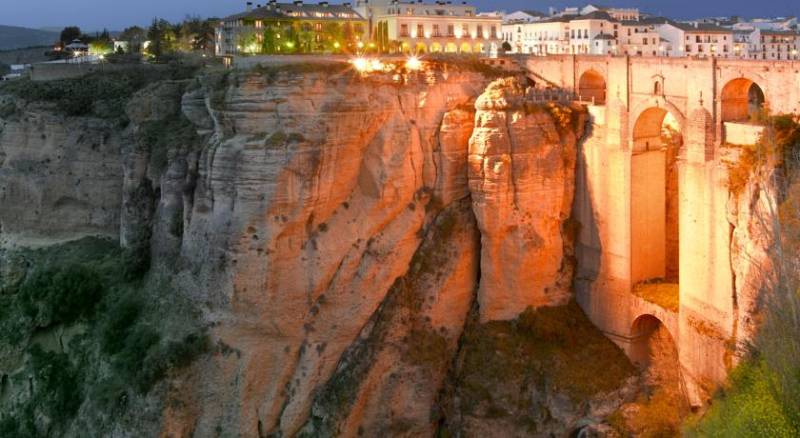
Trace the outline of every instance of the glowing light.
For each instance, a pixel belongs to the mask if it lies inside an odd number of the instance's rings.
[[[422,68],[422,64],[421,60],[417,57],[416,56],[412,56],[407,59],[405,66],[407,70],[416,71],[421,69]]]
[[[369,71],[371,63],[366,59],[362,57],[360,57],[352,60],[351,62],[356,70],[363,73]]]
[[[362,49],[364,47],[364,43],[360,41],[357,43],[357,47],[360,49]]]
[[[370,69],[373,71],[378,71],[383,70],[384,66],[382,62],[378,59],[372,59],[370,62]]]
[[[333,46],[335,47],[333,48],[339,49],[341,46],[339,42],[337,41],[338,42],[334,42]]]

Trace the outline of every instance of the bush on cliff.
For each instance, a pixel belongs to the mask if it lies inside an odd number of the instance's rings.
[[[0,436],[53,436],[65,434],[78,414],[97,417],[83,420],[100,426],[105,415],[126,407],[132,399],[144,397],[168,374],[188,365],[208,348],[208,341],[191,306],[183,300],[164,282],[131,276],[127,253],[110,241],[89,238],[75,242],[35,251],[23,251],[15,256],[25,261],[26,272],[17,284],[6,285],[0,299],[0,350],[20,359],[15,361],[21,368],[1,371],[8,374],[5,390],[16,395],[0,399]]]
[[[158,67],[142,66],[119,71],[98,72],[79,78],[48,81],[34,81],[26,79],[9,82],[0,87],[0,92],[7,93],[30,102],[46,102],[53,103],[59,111],[68,116],[93,116],[108,119],[117,119],[124,118],[125,105],[132,96],[147,85],[159,81],[185,79],[193,77],[197,71],[196,67],[184,66]]]
[[[466,329],[462,342],[463,362],[455,377],[456,391],[462,411],[470,417],[489,419],[509,416],[532,433],[537,433],[543,409],[539,401],[547,393],[563,394],[578,402],[586,401],[593,396],[620,388],[627,379],[635,374],[635,370],[622,351],[596,329],[574,301],[565,306],[528,309],[514,321],[495,321],[484,324],[474,323]]]

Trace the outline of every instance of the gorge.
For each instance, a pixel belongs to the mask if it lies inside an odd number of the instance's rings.
[[[743,148],[761,135],[750,123],[753,84],[761,83],[761,101],[778,113],[796,113],[797,96],[779,97],[780,84],[757,63],[726,65],[681,60],[680,65],[632,66],[626,58],[556,57],[501,71],[477,62],[429,60],[424,70],[358,74],[346,64],[319,64],[168,74],[142,80],[120,95],[95,93],[85,108],[66,107],[46,91],[59,82],[0,87],[0,238],[5,332],[14,309],[22,309],[29,331],[13,342],[2,338],[0,406],[16,414],[2,426],[21,434],[147,436],[529,436],[678,434],[682,417],[705,409],[715,391],[747,353],[761,317],[775,231],[771,226],[782,197],[774,182],[775,166],[764,166],[735,184],[730,177],[741,167]],[[116,324],[99,319],[126,293],[138,294],[160,311],[143,324],[162,336],[142,349],[144,360],[164,357],[146,391],[119,386],[110,396],[96,396],[86,378],[70,419],[31,405],[47,381],[34,358],[58,353],[70,364],[87,355],[93,379],[111,380],[123,353],[98,340]],[[42,304],[27,305],[26,286],[48,262],[42,254],[73,254],[95,239],[126,255],[122,268],[144,265],[142,277],[105,292],[109,303],[76,318],[43,317]],[[702,82],[665,79],[689,68],[707,73]],[[574,91],[578,99],[550,99],[544,88]],[[798,82],[796,65],[784,62],[785,80]],[[673,417],[650,422],[652,413],[666,406]],[[95,253],[79,263],[106,270]],[[142,340],[121,329],[130,344]]]

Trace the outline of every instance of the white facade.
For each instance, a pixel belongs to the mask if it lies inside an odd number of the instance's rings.
[[[502,16],[493,14],[478,14],[474,6],[463,4],[427,3],[417,2],[400,2],[396,0],[372,0],[368,2],[360,1],[356,3],[356,11],[368,17],[372,38],[376,37],[379,28],[386,28],[386,37],[392,46],[393,50],[414,53],[426,53],[431,52],[496,54],[501,45]]]

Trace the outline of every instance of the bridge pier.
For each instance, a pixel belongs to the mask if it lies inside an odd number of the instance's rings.
[[[582,226],[575,246],[578,263],[575,282],[577,300],[592,321],[633,359],[638,338],[633,323],[643,315],[653,315],[667,328],[677,346],[682,373],[695,402],[702,401],[700,388],[708,392],[722,382],[735,364],[736,347],[743,339],[737,325],[740,319],[732,265],[733,228],[727,162],[738,155],[727,143],[752,144],[759,128],[742,120],[758,102],[759,90],[772,112],[800,112],[800,63],[729,60],[697,60],[682,58],[639,58],[596,56],[531,57],[526,68],[543,82],[580,94],[583,88],[595,96],[604,96],[606,105],[590,106],[593,124],[579,154],[574,216]],[[677,156],[677,228],[677,270],[667,267],[669,231],[662,218],[670,195],[663,193],[668,178],[657,155],[665,150],[662,133],[668,117],[684,139]],[[672,311],[633,294],[637,283],[666,276],[676,271],[679,288],[677,311]],[[725,123],[738,123],[725,130]]]

